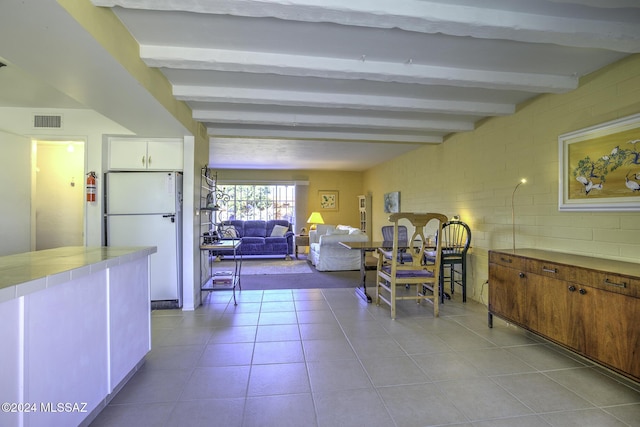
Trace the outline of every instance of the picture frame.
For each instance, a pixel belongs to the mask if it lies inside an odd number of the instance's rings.
[[[384,202],[384,213],[395,213],[400,212],[400,191],[385,193],[383,198]]]
[[[337,190],[321,190],[318,192],[319,196],[320,208],[325,211],[338,211],[339,207],[339,195]]]
[[[640,113],[630,116],[560,135],[558,139],[559,159],[559,199],[558,206],[560,211],[640,211]]]

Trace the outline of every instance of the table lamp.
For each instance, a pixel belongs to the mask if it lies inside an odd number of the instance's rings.
[[[307,223],[311,224],[310,226],[310,230],[315,230],[317,224],[324,224],[324,221],[321,214],[318,212],[312,212],[310,216],[307,221]]]

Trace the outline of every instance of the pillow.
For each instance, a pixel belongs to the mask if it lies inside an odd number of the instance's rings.
[[[288,227],[287,227],[280,225],[274,225],[273,229],[271,233],[270,237],[284,237],[288,230]]]
[[[351,235],[360,234],[362,234],[362,231],[360,229],[354,228],[349,231],[350,236]]]
[[[239,236],[235,227],[231,225],[228,226],[221,226],[220,230],[221,238],[236,238]]]

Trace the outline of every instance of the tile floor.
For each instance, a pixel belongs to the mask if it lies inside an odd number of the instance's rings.
[[[441,307],[441,316],[434,320],[429,304],[417,305],[409,300],[400,304],[396,321],[390,319],[388,308],[365,303],[350,289],[243,291],[238,296],[238,306],[233,305],[230,292],[213,292],[195,312],[172,310],[152,312],[153,348],[143,366],[94,421],[92,426],[261,426],[329,427],[492,426],[640,426],[640,387],[496,318],[493,329],[488,329],[486,308],[480,303],[449,301]]]

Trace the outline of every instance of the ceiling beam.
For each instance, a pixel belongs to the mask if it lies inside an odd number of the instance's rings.
[[[281,130],[259,129],[244,129],[235,127],[215,126],[208,126],[207,131],[211,138],[228,137],[237,137],[271,139],[330,140],[342,142],[372,142],[395,143],[428,144],[443,143],[443,136],[421,135],[407,135],[386,133],[382,134],[355,132],[313,131],[303,130]]]
[[[481,4],[477,6],[466,6],[421,0],[396,0],[392,2],[385,0],[352,1],[336,0],[220,0],[213,2],[178,0],[92,0],[94,5],[108,7],[121,6],[127,8],[230,15],[248,17],[265,17],[308,22],[329,22],[344,25],[378,28],[393,28],[422,33],[520,41],[532,43],[552,43],[570,47],[597,48],[629,53],[640,53],[640,26],[630,22],[615,22],[605,19],[585,19],[567,12],[565,16],[542,15],[520,10],[517,3],[510,6],[504,1],[500,9],[493,9]],[[599,6],[603,2],[569,0],[564,2],[575,8],[587,8]],[[638,7],[636,0],[617,0],[618,4],[627,8]]]
[[[413,83],[428,85],[447,85],[533,92],[563,93],[577,88],[578,82],[577,76],[564,76],[544,74],[509,72],[432,66],[363,60],[359,58],[347,59],[258,52],[248,52],[214,49],[140,45],[140,56],[148,66],[181,69],[210,70],[234,72],[266,73],[290,76],[298,76],[343,79],[359,79],[388,82]]]
[[[292,107],[336,108],[363,110],[415,112],[485,116],[490,115],[498,116],[514,114],[515,110],[515,104],[468,101],[443,100],[356,94],[290,91],[216,86],[199,86],[175,85],[172,90],[176,99],[184,101],[285,106]]]
[[[368,117],[333,115],[297,114],[262,112],[241,112],[217,110],[205,110],[193,109],[193,117],[196,121],[222,123],[233,123],[239,125],[264,125],[317,126],[381,129],[415,130],[420,131],[429,130],[435,132],[457,132],[474,130],[474,123],[466,120],[400,119],[395,119],[380,117]]]

